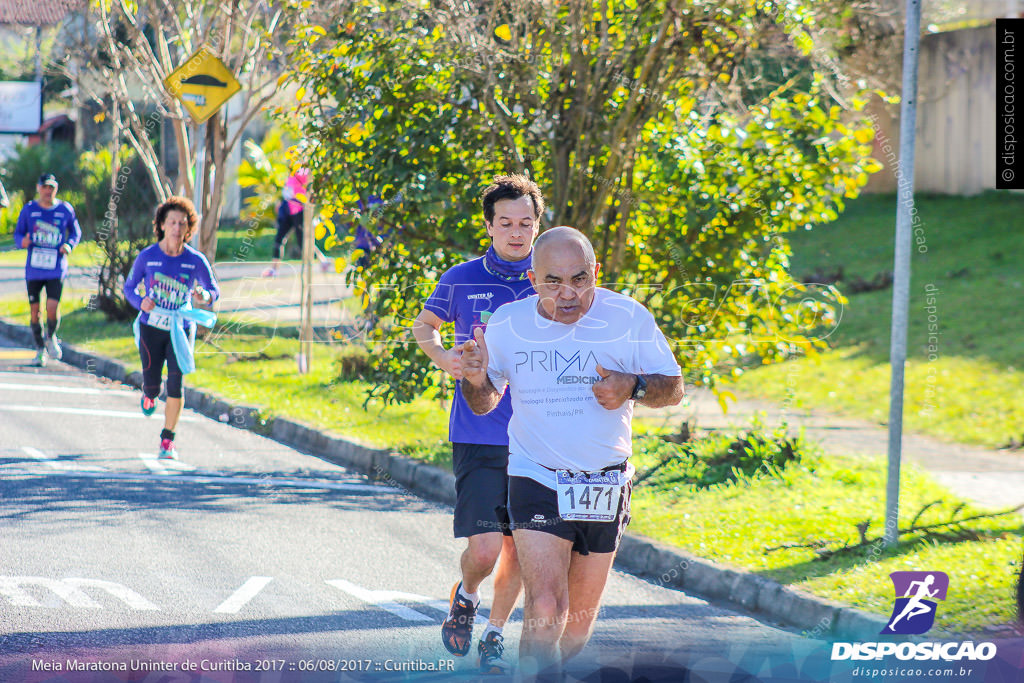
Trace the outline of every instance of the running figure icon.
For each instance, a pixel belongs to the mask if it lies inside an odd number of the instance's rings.
[[[935,621],[938,610],[938,602],[946,599],[949,588],[949,576],[945,572],[934,570],[928,571],[899,571],[890,573],[890,577],[893,582],[895,597],[889,621],[881,634],[921,635],[931,629]]]
[[[916,587],[916,592],[912,595],[899,615],[890,622],[888,626],[889,630],[894,630],[895,624],[906,616],[908,620],[920,615],[925,614],[933,610],[932,606],[921,601],[925,598],[935,597],[938,593],[938,588],[933,591],[928,589],[934,582],[935,578],[933,574],[928,574],[924,580],[911,582],[908,588],[908,593],[914,592]]]

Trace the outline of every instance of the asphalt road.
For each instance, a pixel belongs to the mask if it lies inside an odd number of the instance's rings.
[[[0,342],[0,681],[69,680],[38,669],[75,662],[148,662],[151,667],[206,662],[208,680],[234,680],[208,668],[263,663],[279,670],[260,680],[345,680],[337,669],[358,667],[352,675],[410,676],[386,671],[397,666],[442,666],[439,678],[475,676],[475,657],[455,660],[440,645],[439,630],[462,544],[451,537],[451,510],[270,440],[185,411],[176,442],[182,459],[176,463],[155,460],[162,409],[151,419],[140,415],[138,392],[53,362],[44,370],[26,367],[32,352]],[[611,663],[626,668],[651,660],[680,670],[697,664],[721,669],[763,651],[793,653],[825,647],[689,595],[616,571],[608,586],[593,641],[574,666],[581,670]],[[521,611],[506,631],[509,650],[516,652]],[[482,588],[485,606],[490,601],[489,582]],[[310,667],[332,670],[318,674],[302,671]]]

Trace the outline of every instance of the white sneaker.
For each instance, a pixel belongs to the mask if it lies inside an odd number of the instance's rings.
[[[47,360],[47,354],[45,349],[41,348],[38,349],[35,357],[33,360],[32,365],[38,367],[45,367]]]
[[[55,336],[47,336],[45,339],[46,348],[50,356],[56,360],[61,360],[62,356],[62,349],[59,343],[59,339]]]

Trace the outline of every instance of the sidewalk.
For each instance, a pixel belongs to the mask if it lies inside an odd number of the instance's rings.
[[[665,421],[670,429],[677,430],[682,421],[688,419],[701,430],[743,430],[749,428],[754,417],[758,416],[769,430],[786,421],[791,434],[796,435],[802,427],[807,439],[821,443],[826,454],[879,457],[886,460],[888,452],[888,431],[886,427],[866,421],[842,417],[816,410],[798,409],[744,397],[729,403],[728,413],[724,415],[716,397],[708,389],[690,391],[688,402],[674,408],[654,410],[640,407],[635,415],[658,422]],[[987,509],[1000,511],[1024,505],[1024,450],[1004,451],[944,442],[928,437],[903,433],[902,464],[909,462],[926,471],[958,496]]]

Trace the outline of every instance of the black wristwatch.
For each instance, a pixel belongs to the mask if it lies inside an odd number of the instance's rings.
[[[637,373],[635,384],[630,398],[633,400],[639,400],[645,398],[647,391],[647,383],[643,376]]]

